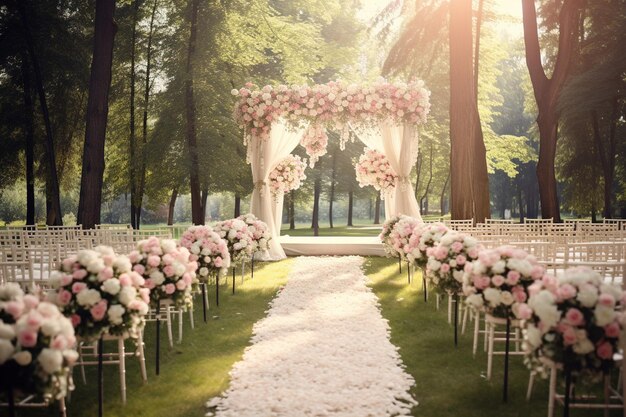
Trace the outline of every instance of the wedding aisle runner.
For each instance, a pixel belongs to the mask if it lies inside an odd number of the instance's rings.
[[[415,401],[407,392],[415,382],[404,370],[396,348],[389,340],[389,326],[380,314],[377,298],[365,284],[366,278],[361,269],[363,257],[301,257],[296,259],[287,284],[272,303],[267,317],[255,324],[252,344],[244,353],[243,360],[233,366],[229,388],[222,397],[214,398],[207,405],[217,417],[302,416],[352,416],[357,417],[408,416]]]

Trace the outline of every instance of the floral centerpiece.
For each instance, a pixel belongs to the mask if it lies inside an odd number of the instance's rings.
[[[388,257],[396,257],[400,256],[393,245],[390,237],[395,225],[399,222],[403,215],[398,215],[386,220],[383,224],[381,233],[379,234],[379,238],[383,245],[384,250]]]
[[[306,179],[305,171],[306,165],[306,161],[301,159],[301,157],[296,155],[290,155],[282,160],[270,173],[269,178],[271,191],[274,195],[283,194],[301,187],[302,181]]]
[[[248,225],[243,220],[235,218],[215,223],[214,230],[220,237],[226,241],[230,255],[231,262],[236,263],[250,259],[255,249],[255,244],[252,235],[248,229]]]
[[[79,353],[75,350],[76,338],[71,321],[64,317],[56,305],[42,300],[32,294],[25,294],[17,283],[0,284],[0,392],[5,393],[9,387],[24,394],[40,394],[47,400],[63,398],[72,388],[68,382],[71,367],[76,361]]]
[[[392,247],[399,256],[404,260],[408,260],[407,255],[411,252],[411,248],[409,245],[409,239],[415,229],[419,229],[423,224],[422,220],[408,216],[402,216],[398,222],[396,222],[389,236],[389,241]]]
[[[268,228],[267,224],[249,212],[248,214],[242,215],[237,218],[243,221],[247,224],[249,233],[251,233],[253,240],[256,244],[255,248],[255,252],[266,252],[269,248],[269,242],[272,238]]]
[[[466,301],[469,306],[476,309],[483,310],[494,317],[505,319],[518,319],[519,307],[525,303],[529,294],[528,289],[535,281],[542,278],[545,272],[543,267],[537,262],[534,256],[530,255],[525,251],[511,246],[502,246],[497,248],[482,250],[478,255],[478,259],[465,265],[465,273],[463,279],[463,292],[467,296]]]
[[[423,227],[413,229],[411,236],[409,238],[407,257],[410,262],[421,268],[425,268],[429,259],[429,249],[434,248],[449,231],[449,230],[445,224],[437,222],[436,223],[424,224]]]
[[[189,260],[197,262],[197,278],[206,284],[210,276],[218,276],[226,274],[230,265],[231,260],[227,243],[218,233],[208,226],[190,226],[182,235],[180,241],[180,245],[188,249],[191,254]]]
[[[60,270],[51,273],[49,283],[54,290],[48,294],[48,299],[58,305],[64,315],[70,318],[77,335],[86,340],[94,340],[104,333],[121,336],[138,337],[138,330],[144,326],[144,316],[148,313],[149,289],[143,287],[145,279],[132,269],[131,263],[127,256],[116,255],[110,247],[99,246],[94,250],[83,250],[63,261]]]
[[[437,246],[427,249],[429,256],[426,267],[427,275],[431,281],[439,290],[456,294],[461,292],[463,280],[465,264],[476,260],[482,247],[475,238],[461,233],[451,231],[442,236]]]
[[[150,298],[154,307],[161,300],[171,300],[174,306],[186,310],[192,303],[191,288],[196,278],[197,262],[190,260],[190,251],[184,247],[178,247],[176,241],[171,239],[160,239],[153,237],[144,240],[139,241],[136,249],[129,254],[129,258],[133,265],[133,270],[145,278],[144,286],[150,290]]]
[[[309,161],[309,165],[312,169],[320,157],[327,153],[328,138],[325,127],[319,124],[312,124],[306,130],[301,140],[300,145],[304,147],[308,156],[310,157]]]
[[[349,122],[359,124],[375,124],[383,120],[391,120],[397,123],[424,123],[430,109],[429,97],[430,93],[424,86],[422,81],[416,80],[409,83],[390,83],[382,78],[370,85],[349,84],[342,81],[335,81],[313,86],[295,86],[280,85],[275,87],[268,85],[260,88],[249,82],[240,90],[234,89],[230,92],[237,98],[234,115],[241,127],[250,135],[264,140],[268,138],[272,122],[279,119],[284,119],[294,124],[298,124],[303,120],[319,124],[333,124],[337,126],[345,126]]]
[[[359,158],[359,160],[355,166],[356,173],[356,177],[360,187],[372,186],[378,191],[382,191],[381,196],[386,191],[393,188],[398,177],[391,167],[388,158],[383,154],[375,150],[367,148],[364,153]]]
[[[526,362],[530,367],[543,373],[545,364],[550,363],[560,365],[574,375],[584,374],[591,377],[606,373],[616,365],[613,356],[619,349],[619,339],[623,329],[622,315],[621,311],[626,295],[618,285],[603,283],[602,276],[590,269],[581,267],[566,270],[558,279],[548,276],[534,283],[529,289],[531,295],[527,304],[522,304],[518,310],[519,316],[526,320],[525,339]]]

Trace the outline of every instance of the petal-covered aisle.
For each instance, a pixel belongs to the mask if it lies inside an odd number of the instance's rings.
[[[363,257],[301,257],[296,260],[286,286],[272,303],[267,317],[255,324],[252,344],[245,352],[242,360],[233,366],[230,386],[223,396],[209,401],[210,414],[220,417],[273,416],[353,416],[358,417],[407,416],[416,401],[407,393],[415,381],[404,370],[396,348],[389,340],[389,326],[380,313],[377,298],[366,285],[366,278],[361,269]]]

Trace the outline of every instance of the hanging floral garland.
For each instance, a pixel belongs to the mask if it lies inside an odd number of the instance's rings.
[[[372,126],[383,120],[391,120],[397,123],[407,123],[420,124],[425,122],[430,109],[429,97],[430,93],[424,86],[423,81],[417,80],[407,83],[392,83],[380,79],[372,85],[364,85],[348,84],[342,81],[333,81],[313,86],[295,86],[280,85],[276,87],[268,85],[261,88],[249,82],[241,90],[234,89],[230,92],[238,98],[234,114],[236,120],[248,135],[266,140],[269,136],[272,122],[281,118],[296,126],[305,121],[315,124],[329,125],[341,131],[349,124]]]
[[[309,126],[302,138],[300,143],[305,149],[310,158],[309,166],[313,168],[320,157],[327,153],[328,138],[325,127],[319,124],[315,124]]]
[[[277,195],[281,193],[286,193],[292,190],[298,189],[306,178],[305,172],[306,164],[306,160],[303,160],[300,156],[294,155],[290,155],[281,161],[271,172],[269,176],[270,182],[270,188],[273,194]]]
[[[398,177],[391,167],[388,159],[384,154],[372,149],[366,148],[365,153],[360,156],[359,160],[355,166],[356,173],[356,177],[360,187],[373,186],[377,191],[381,191],[381,195],[384,195],[384,192],[394,187]]]

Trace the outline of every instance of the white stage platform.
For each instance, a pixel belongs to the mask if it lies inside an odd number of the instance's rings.
[[[315,237],[281,236],[279,241],[285,252],[289,256],[307,256],[330,255],[351,255],[374,256],[385,256],[381,242],[377,236],[366,237],[332,236]]]

